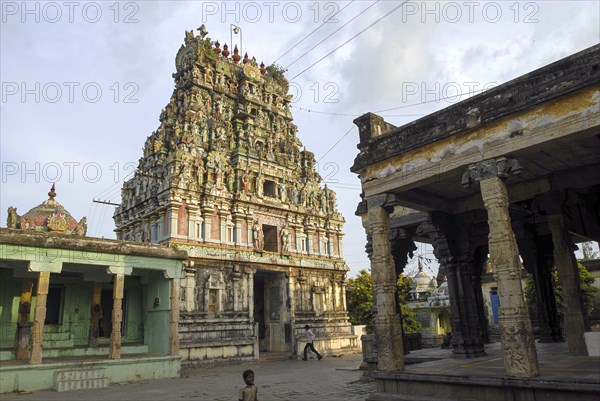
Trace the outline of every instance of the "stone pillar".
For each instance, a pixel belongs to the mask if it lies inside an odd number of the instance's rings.
[[[368,222],[369,228],[372,233],[373,253],[371,260],[371,267],[373,286],[374,303],[376,307],[376,315],[374,320],[376,341],[378,345],[378,371],[391,371],[402,370],[404,366],[403,335],[400,315],[396,307],[396,278],[394,262],[391,252],[389,237],[390,233],[389,220],[389,211],[385,209],[386,195],[382,195],[368,199]]]
[[[536,294],[536,305],[539,325],[540,343],[563,341],[557,307],[552,280],[552,270],[554,265],[552,240],[550,236],[541,237],[537,237],[533,231],[536,227],[531,227],[525,230],[525,238],[519,242],[519,247],[524,266],[532,276]]]
[[[203,215],[203,238],[205,242],[209,242],[213,240],[212,237],[212,218],[214,210],[214,209],[206,207],[203,207],[202,213]]]
[[[247,216],[246,218],[247,238],[247,246],[253,248],[253,238],[252,229],[253,221],[252,216]]]
[[[156,218],[156,242],[161,242],[164,238],[164,217],[163,215],[164,211],[160,210]]]
[[[120,359],[121,347],[121,326],[123,313],[122,308],[122,303],[124,291],[124,274],[114,274],[113,295],[112,327],[112,329],[110,344],[109,357],[111,359]]]
[[[300,226],[295,225],[291,225],[291,228],[294,230],[295,234],[295,249],[296,253],[302,253],[302,246],[303,236],[302,227]]]
[[[238,214],[234,214],[233,220],[234,224],[234,236],[233,240],[236,245],[243,245],[242,242],[242,221],[243,221],[242,217]]]
[[[489,332],[482,289],[481,277],[487,264],[487,247],[479,247],[473,252],[473,256],[470,262],[470,277],[471,291],[475,299],[476,316],[478,317],[477,330],[480,330],[482,339],[485,344],[489,344],[491,342]]]
[[[240,269],[239,265],[235,265],[230,275],[232,281],[233,303],[233,311],[237,312],[242,310],[242,301],[241,296],[242,288],[242,273]]]
[[[249,321],[252,325],[254,322],[254,275],[255,271],[252,268],[248,267],[244,269],[244,273],[248,275],[248,301]],[[259,334],[256,330],[255,335],[258,341]]]
[[[102,283],[96,282],[94,284],[92,296],[92,305],[90,325],[89,338],[89,347],[97,347],[98,343],[99,334],[100,328],[100,321],[103,317],[103,312],[101,306],[101,301]]]
[[[314,248],[314,242],[313,244],[315,231],[314,229],[309,227],[310,226],[305,226],[306,242],[306,253],[310,255],[312,255],[316,254]]]
[[[243,269],[242,271],[243,275],[242,273],[241,292],[241,307],[242,312],[244,312],[248,311],[248,287],[249,283],[248,282],[248,275],[243,273]]]
[[[572,241],[569,233],[564,224],[564,219],[561,213],[551,214],[548,218],[548,223],[551,229],[554,248],[554,261],[557,270],[559,283],[562,290],[562,298],[565,306],[564,317],[564,328],[570,354],[577,356],[587,356],[587,348],[584,340],[585,324],[585,317],[583,313],[583,303],[582,303],[577,262],[573,253]]]
[[[132,239],[135,241],[139,241],[140,243],[142,240],[142,223],[141,221],[136,223],[133,226],[133,235]]]
[[[470,184],[471,179],[479,182],[482,196],[488,216],[489,234],[489,252],[494,272],[494,277],[497,281],[500,300],[500,319],[501,343],[505,368],[508,376],[527,379],[537,376],[539,372],[536,352],[531,324],[521,285],[521,265],[515,236],[512,230],[508,207],[509,205],[507,190],[502,178],[507,177],[509,173],[520,173],[520,167],[516,161],[501,158],[494,160],[487,160],[470,166],[462,181]]]
[[[336,275],[332,273],[331,279],[331,283],[332,303],[332,311],[335,311],[334,312],[339,310],[339,300],[338,293],[339,295],[338,289],[339,289],[338,285],[338,281]]]
[[[188,239],[198,240],[201,235],[196,234],[196,226],[198,222],[198,213],[199,209],[197,205],[186,204],[188,215]]]
[[[288,269],[287,277],[288,277],[287,289],[288,295],[286,306],[288,309],[290,316],[290,321],[293,322],[295,321],[295,314],[296,298],[295,300],[296,291],[293,290],[296,286],[296,274],[291,270],[293,269]]]
[[[321,231],[318,232],[319,246],[319,254],[322,256],[328,256],[328,248],[327,244],[328,242],[326,237],[325,232]]]
[[[340,231],[337,236],[338,244],[338,256],[341,258],[343,255],[343,238],[344,234]]]
[[[344,275],[341,280],[341,289],[342,303],[341,307],[343,311],[347,311],[347,307],[346,290],[345,279],[346,281],[345,275]]]
[[[169,230],[168,237],[173,238],[177,238],[178,236],[178,213],[179,205],[171,205],[170,209],[169,210]]]
[[[17,324],[16,347],[15,352],[16,360],[27,360],[29,357],[29,347],[31,336],[31,322],[29,322],[33,286],[33,282],[29,279],[25,279],[22,284],[21,291],[21,297],[18,311],[19,315]]]
[[[158,224],[158,219],[159,218],[154,215],[153,215],[149,218],[150,224],[150,242],[155,243],[159,241]]]
[[[178,327],[179,323],[179,298],[180,280],[174,278],[170,280],[171,287],[170,300],[170,355],[175,356],[179,356],[179,331]]]
[[[191,266],[184,269],[184,289],[185,303],[184,310],[187,312],[191,312],[197,310],[196,300],[195,295],[196,281],[195,276],[196,270],[191,267],[193,265],[189,265]],[[190,264],[194,262],[191,260]]]
[[[227,243],[229,242],[227,236],[227,222],[229,214],[228,210],[220,209],[218,210],[219,222],[219,226],[220,224],[219,231],[219,239],[220,243]]]
[[[43,332],[46,314],[46,306],[49,287],[50,276],[50,272],[39,272],[36,294],[36,305],[34,315],[34,319],[33,334],[31,356],[30,354],[29,364],[42,364]]]
[[[483,332],[480,321],[477,304],[478,300],[472,280],[472,272],[469,255],[471,250],[467,226],[470,224],[461,217],[452,218],[451,216],[436,213],[431,216],[431,221],[422,223],[417,230],[417,235],[426,235],[431,241],[435,255],[440,265],[439,269],[446,275],[450,300],[452,336],[451,341],[454,358],[472,358],[485,356]]]
[[[443,267],[447,274],[447,281],[449,292],[449,298],[451,309],[451,320],[452,334],[451,343],[453,350],[453,356],[463,356],[469,358],[471,353],[465,346],[465,339],[469,333],[463,333],[463,322],[466,326],[466,316],[464,300],[462,296],[462,287],[460,284],[461,280],[458,274],[456,265],[452,257],[438,259],[441,268]],[[462,318],[464,318],[464,323]]]

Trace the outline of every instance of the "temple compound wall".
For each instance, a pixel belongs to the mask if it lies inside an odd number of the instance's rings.
[[[415,249],[414,241],[430,243],[440,266],[439,278],[446,276],[451,309],[452,349],[455,358],[476,358],[486,355],[485,348],[490,336],[483,298],[481,282],[488,258],[497,284],[498,320],[505,373],[513,382],[506,387],[524,387],[540,373],[533,331],[521,284],[522,266],[532,275],[536,293],[541,342],[566,342],[571,356],[588,356],[586,335],[591,329],[583,305],[574,250],[577,243],[600,240],[600,174],[600,45],[596,45],[466,100],[400,127],[385,122],[382,117],[369,113],[355,119],[360,135],[359,152],[352,169],[361,179],[364,199],[357,207],[368,237],[376,308],[375,334],[378,345],[378,368],[382,373],[404,369],[401,326],[394,299],[394,284]],[[564,319],[560,321],[551,276],[553,271],[557,272],[564,302]],[[398,393],[404,379],[386,381],[389,376],[375,374],[379,389]],[[389,399],[394,397],[382,393],[370,399]],[[562,399],[580,399],[575,390],[571,398],[558,397]]]
[[[181,287],[180,353],[185,364],[215,364],[238,360],[256,360],[261,352],[283,352],[292,355],[302,350],[304,325],[310,324],[319,338],[317,347],[330,354],[354,351],[358,345],[347,317],[345,297],[345,277],[348,269],[342,257],[343,218],[337,210],[335,193],[321,183],[313,153],[303,149],[292,120],[288,82],[276,66],[267,67],[248,57],[210,40],[202,26],[198,36],[188,31],[176,58],[175,89],[169,103],[162,112],[158,129],[147,138],[135,177],[123,184],[122,202],[114,214],[118,239],[164,244],[188,252]]]

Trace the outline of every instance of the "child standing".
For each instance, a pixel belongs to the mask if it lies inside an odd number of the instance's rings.
[[[306,332],[306,344],[304,350],[304,355],[303,360],[308,360],[307,356],[307,352],[309,349],[317,355],[319,362],[322,358],[322,357],[317,351],[314,347],[313,343],[316,338],[315,334],[310,330],[310,326],[306,324],[305,328]]]
[[[249,369],[244,371],[242,375],[246,386],[240,389],[239,394],[239,401],[258,401],[257,394],[257,388],[254,384],[254,372]]]

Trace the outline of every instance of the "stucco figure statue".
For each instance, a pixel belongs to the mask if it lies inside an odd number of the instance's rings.
[[[257,250],[262,250],[263,248],[263,232],[262,227],[257,220],[255,220],[252,228],[253,240],[254,249]]]
[[[281,253],[285,253],[289,252],[290,236],[290,231],[289,231],[287,223],[286,224],[281,230],[280,237],[281,235]]]
[[[8,209],[7,224],[7,228],[13,228],[13,229],[17,228],[17,223],[19,219],[19,217],[17,213],[17,208],[11,206]]]

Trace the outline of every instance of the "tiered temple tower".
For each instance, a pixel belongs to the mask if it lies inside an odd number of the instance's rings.
[[[180,304],[181,355],[185,364],[213,363],[221,359],[257,359],[260,351],[297,352],[304,324],[310,324],[322,340],[319,345],[327,352],[339,353],[357,347],[347,318],[344,280],[348,269],[342,257],[343,218],[336,208],[335,193],[322,184],[313,153],[302,149],[292,117],[288,82],[276,66],[266,67],[245,55],[242,59],[235,47],[232,56],[227,46],[211,41],[202,26],[199,37],[186,31],[185,40],[176,57],[175,89],[169,103],[161,113],[159,128],[148,137],[135,176],[122,186],[122,202],[114,214],[118,239],[160,243],[188,251],[189,257],[182,281]]]

